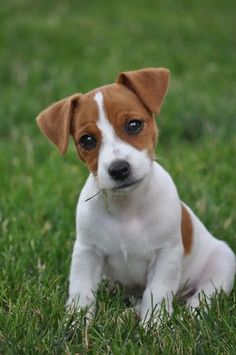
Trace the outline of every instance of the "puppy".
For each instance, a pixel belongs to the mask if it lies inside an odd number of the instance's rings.
[[[163,68],[149,68],[119,74],[115,83],[98,88],[85,94],[76,94],[53,104],[37,117],[38,124],[43,133],[56,145],[63,155],[67,149],[69,135],[72,135],[79,156],[86,164],[90,173],[78,201],[76,217],[77,233],[71,264],[68,306],[80,308],[88,307],[93,314],[95,310],[95,295],[103,275],[120,282],[130,288],[137,286],[143,290],[141,303],[137,310],[143,322],[153,321],[158,323],[162,301],[171,315],[173,295],[182,295],[191,308],[198,307],[203,295],[209,303],[211,298],[219,289],[229,294],[233,287],[235,271],[235,255],[225,242],[215,239],[187,205],[180,201],[175,185],[170,176],[155,160],[155,146],[157,139],[157,129],[153,114],[159,114],[168,87],[169,71]]]

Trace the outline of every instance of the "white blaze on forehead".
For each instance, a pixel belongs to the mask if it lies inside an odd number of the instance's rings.
[[[119,159],[128,161],[131,166],[133,180],[138,180],[142,179],[147,173],[150,169],[151,161],[147,154],[146,150],[141,151],[137,149],[132,145],[122,140],[117,136],[115,131],[112,125],[107,118],[106,113],[104,107],[104,100],[102,92],[99,91],[95,93],[94,99],[97,103],[98,111],[98,119],[96,123],[102,135],[102,140],[98,156],[98,169],[97,174],[99,182],[102,188],[109,189],[114,188],[117,184],[111,177],[108,170],[111,163],[115,160]]]
[[[99,115],[97,125],[100,130],[101,130],[104,144],[105,143],[112,143],[117,138],[115,134],[114,130],[112,126],[108,120],[106,114],[104,110],[103,98],[103,94],[99,90],[95,95],[94,100],[96,101],[98,108]]]

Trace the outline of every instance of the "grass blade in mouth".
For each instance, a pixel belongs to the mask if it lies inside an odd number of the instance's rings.
[[[101,190],[97,192],[97,193],[90,197],[84,200],[84,202],[86,202],[90,200],[95,197],[103,191]]]

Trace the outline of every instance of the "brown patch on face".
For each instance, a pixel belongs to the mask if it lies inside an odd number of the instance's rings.
[[[71,129],[71,133],[73,137],[79,157],[86,163],[89,169],[92,173],[96,175],[98,166],[98,159],[99,149],[101,142],[101,133],[96,124],[98,117],[98,110],[96,102],[94,100],[94,94],[93,92],[81,96],[77,109],[75,110],[74,117]],[[97,142],[96,147],[90,150],[84,149],[79,143],[81,137],[87,134],[91,134],[95,136]]]
[[[66,152],[68,144],[69,134],[73,136],[77,149],[79,157],[86,162],[90,170],[96,174],[99,149],[101,141],[101,133],[97,127],[96,122],[98,118],[98,109],[94,98],[95,92],[102,91],[104,96],[105,108],[108,118],[112,124],[117,134],[120,138],[138,149],[142,150],[146,149],[153,160],[154,156],[154,148],[157,138],[157,129],[153,117],[153,113],[159,113],[165,95],[167,90],[169,78],[169,70],[162,68],[148,68],[140,70],[125,72],[119,74],[115,84],[107,85],[96,89],[84,95],[80,94],[76,94],[59,101],[51,105],[45,110],[38,115],[37,120],[38,125],[47,138],[53,142],[58,148],[62,155]],[[84,149],[78,144],[80,137],[85,134],[92,134],[96,137],[97,143],[96,148],[89,150]],[[125,131],[125,127],[130,119],[141,119],[144,123],[143,128],[139,133],[131,135]]]
[[[39,127],[46,137],[52,142],[56,145],[62,155],[64,155],[67,149],[70,130],[71,124],[73,120],[74,113],[81,95],[82,94],[75,94],[71,96],[56,102],[48,107],[37,116],[36,120]]]
[[[90,171],[96,175],[98,167],[98,162],[99,150],[102,139],[102,133],[97,126],[97,122],[99,115],[97,104],[94,98],[95,94],[100,91],[102,92],[104,101],[104,108],[107,118],[111,123],[118,137],[140,150],[146,149],[151,159],[154,159],[154,149],[157,138],[157,129],[153,117],[143,105],[135,94],[121,85],[117,84],[111,84],[94,90],[80,97],[78,107],[75,109],[74,116],[71,128],[71,133],[73,137],[79,157],[86,163]],[[130,135],[125,131],[125,127],[130,119],[142,119],[145,125],[139,134]],[[83,149],[79,143],[81,137],[86,134],[91,134],[95,136],[97,142],[96,147],[90,150]]]
[[[185,255],[190,253],[191,251],[193,240],[193,227],[191,217],[188,211],[184,205],[182,204],[181,203],[182,213],[181,228],[182,240],[184,248],[184,253]]]
[[[157,128],[153,116],[144,106],[136,95],[122,85],[118,84],[114,84],[107,87],[102,88],[102,92],[104,100],[104,108],[107,117],[113,126],[117,136],[124,141],[132,145],[139,150],[146,150],[151,158],[152,160],[154,157],[154,149],[157,138]],[[138,134],[128,134],[125,129],[128,121],[133,119],[141,119],[144,123],[143,129]]]

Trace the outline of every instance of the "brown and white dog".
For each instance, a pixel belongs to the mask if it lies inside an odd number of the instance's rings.
[[[74,140],[79,157],[87,164],[90,174],[79,198],[76,217],[77,233],[72,259],[68,305],[80,308],[89,307],[93,313],[95,309],[95,294],[103,275],[119,281],[127,287],[140,286],[143,290],[141,304],[136,308],[142,321],[151,319],[158,322],[158,311],[163,300],[167,309],[171,314],[173,296],[180,293],[188,295],[187,304],[192,308],[198,307],[203,294],[208,301],[221,288],[228,295],[233,288],[235,271],[235,255],[225,242],[215,239],[190,209],[180,199],[174,183],[169,175],[155,160],[155,146],[157,139],[157,130],[153,114],[159,114],[162,103],[168,87],[169,71],[163,68],[150,68],[122,73],[117,78],[116,83],[98,88],[85,94],[76,94],[55,103],[40,114],[37,119],[38,125],[46,136],[58,147],[62,155],[66,152],[70,133]]]

